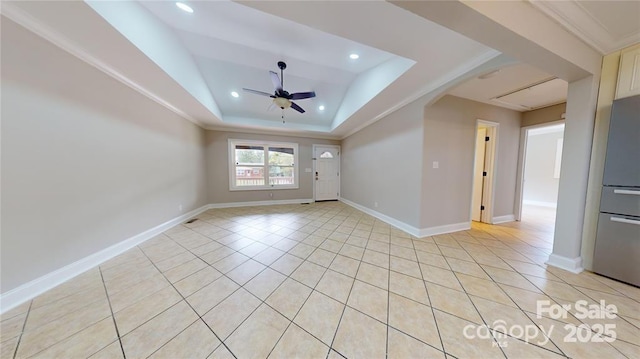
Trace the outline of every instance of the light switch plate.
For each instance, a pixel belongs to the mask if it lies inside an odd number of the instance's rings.
[[[439,162],[437,161],[433,161],[433,168],[435,169],[439,168]]]

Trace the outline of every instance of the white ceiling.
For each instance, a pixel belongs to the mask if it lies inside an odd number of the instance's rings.
[[[224,1],[189,2],[195,11],[191,14],[182,12],[172,2],[142,1],[141,5],[173,31],[193,58],[219,109],[223,125],[278,129],[292,129],[318,132],[347,133],[396,106],[400,106],[412,96],[416,98],[425,92],[425,86],[459,69],[460,63],[489,60],[499,54],[484,46],[385,2],[341,3],[322,3],[316,12],[311,3],[286,3],[290,16],[282,16],[281,2],[240,3]],[[286,61],[285,88],[288,92],[316,91],[317,98],[295,101],[308,112],[300,114],[292,110],[267,110],[271,102],[269,98],[243,93],[240,88],[249,88],[267,92],[274,91],[267,71],[277,70],[276,61]],[[377,26],[386,22],[396,24],[394,30]],[[406,34],[426,34],[421,40]],[[348,57],[355,52],[361,57],[355,61]],[[240,93],[239,99],[230,96],[231,90]],[[319,18],[325,19],[320,27],[313,23]],[[323,11],[332,15],[323,17],[318,14]],[[433,56],[433,49],[438,49],[437,58]]]
[[[223,2],[192,2],[195,12],[191,14],[183,13],[171,2],[92,1],[78,2],[43,2],[3,2],[3,14],[180,115],[206,128],[225,128],[292,133],[324,137],[343,138],[425,94],[439,94],[441,89],[470,76],[486,67],[511,61],[496,51],[387,2],[254,2],[246,4]],[[244,94],[238,99],[230,98],[229,91],[246,87],[267,91],[272,87],[267,70],[275,70],[277,60],[286,60],[289,66],[285,72],[285,89],[293,91],[316,90],[319,98],[298,102],[309,111],[300,116],[287,109],[284,126],[277,111],[267,113],[268,99]],[[360,53],[358,61],[352,63],[347,56],[352,52]],[[323,114],[316,110],[319,103],[327,107]]]
[[[640,41],[640,1],[634,0],[629,1],[611,0],[600,1],[594,0],[551,1],[529,0],[533,5],[558,22],[585,42],[604,55],[631,45]]]
[[[188,1],[195,13],[182,12],[172,1],[105,2],[88,0],[83,2],[3,2],[2,13],[180,115],[206,128],[238,128],[343,138],[422,96],[429,95],[434,99],[446,92],[465,98],[522,111],[559,101],[564,84],[555,83],[538,97],[516,97],[510,104],[495,99],[552,78],[552,76],[529,65],[521,64],[499,52],[386,1],[259,1],[241,2],[219,1]],[[533,4],[593,46],[609,40],[577,29],[579,20],[568,21],[558,14],[579,13],[594,19],[618,45],[640,33],[633,21],[637,3],[611,6],[601,3],[567,1],[563,2],[534,1]],[[281,110],[267,111],[271,99],[241,92],[243,87],[269,92],[273,92],[268,70],[277,71],[276,61],[286,60],[285,87],[289,92],[316,91],[317,98],[297,101],[308,112],[302,115],[290,109],[285,112],[286,124],[282,125]],[[495,76],[482,80],[476,77],[501,67]],[[356,62],[347,56],[354,52],[361,56]],[[621,16],[626,24],[616,24],[616,16]],[[230,97],[230,91],[240,92],[240,98]],[[325,111],[318,111],[319,105],[325,105]]]
[[[173,2],[141,1],[142,5],[175,31],[186,48],[195,59],[199,69],[225,119],[256,119],[273,122],[273,126],[281,126],[283,112],[277,108],[271,111],[266,111],[272,101],[267,97],[245,93],[240,89],[248,88],[271,93],[275,92],[268,71],[280,72],[277,66],[277,61],[284,61],[288,64],[284,72],[284,89],[291,93],[296,92],[316,91],[317,98],[295,101],[308,112],[301,114],[292,110],[284,111],[285,119],[291,123],[329,127],[349,86],[358,75],[397,56],[387,52],[336,36],[232,2],[222,1],[189,3],[195,13],[187,13],[178,9]],[[352,53],[360,54],[360,58],[354,61],[348,57]],[[238,92],[241,97],[235,98],[230,95],[232,91]],[[320,105],[324,105],[324,110],[319,110]]]
[[[527,111],[548,106],[566,101],[567,89],[567,82],[557,79],[551,84],[559,84],[559,86],[546,86],[543,91],[531,91],[516,93],[517,98],[512,98],[516,91],[526,89],[533,85],[542,83],[553,78],[551,75],[532,66],[525,64],[518,64],[502,68],[492,76],[484,79],[477,77],[466,82],[452,89],[448,94],[469,99],[476,101],[520,111]],[[512,94],[508,98],[504,96]]]

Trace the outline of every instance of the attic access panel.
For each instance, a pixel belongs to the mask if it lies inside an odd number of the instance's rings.
[[[568,83],[563,80],[555,78],[556,79],[547,80],[543,82],[494,98],[493,101],[519,107],[525,110],[532,110],[565,102],[567,97]]]

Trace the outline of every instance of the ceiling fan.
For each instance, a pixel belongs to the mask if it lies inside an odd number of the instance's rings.
[[[286,69],[286,63],[280,60],[277,64],[281,71],[280,76],[275,72],[269,70],[274,89],[274,93],[272,94],[266,92],[243,88],[243,91],[272,98],[274,104],[283,110],[290,107],[301,113],[305,113],[305,110],[291,100],[298,100],[316,97],[315,91],[292,93],[291,94],[283,89],[283,70]]]

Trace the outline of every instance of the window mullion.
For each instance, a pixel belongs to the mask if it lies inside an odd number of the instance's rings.
[[[269,145],[265,143],[264,148],[264,168],[263,172],[265,187],[269,188],[270,187],[269,178],[269,161],[268,157],[269,151]]]

